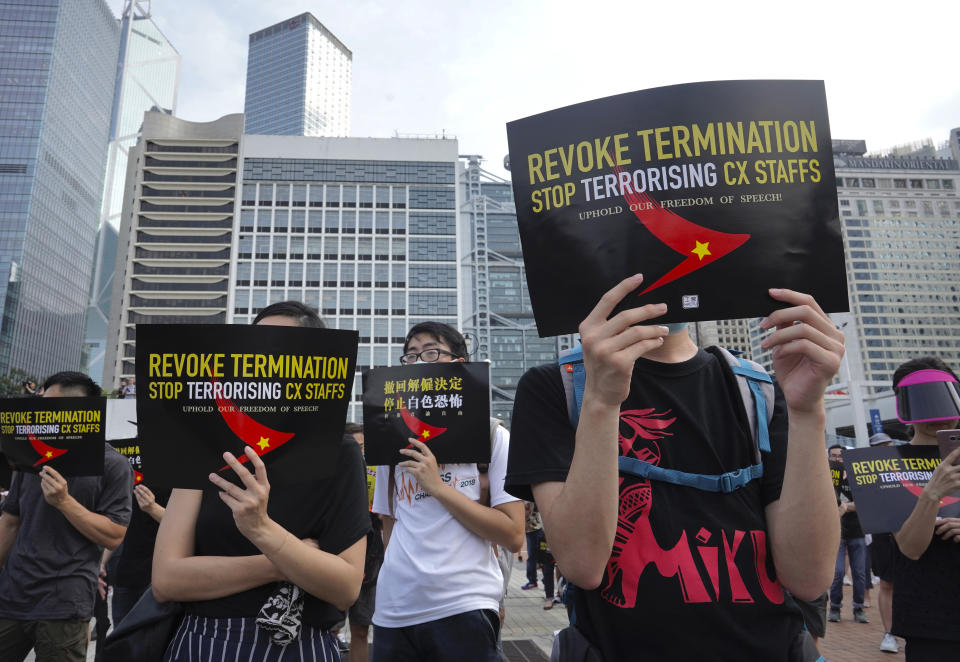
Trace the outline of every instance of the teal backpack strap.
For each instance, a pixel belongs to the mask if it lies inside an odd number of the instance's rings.
[[[735,376],[747,416],[751,434],[756,446],[756,461],[761,462],[760,452],[770,452],[769,423],[772,418],[774,402],[774,391],[772,379],[759,364],[736,357],[729,351],[721,347],[712,347],[710,351],[726,362]]]
[[[620,456],[618,460],[619,471],[640,477],[698,489],[703,491],[729,493],[739,489],[753,480],[763,475],[763,464],[758,464],[717,475],[695,474],[672,469],[666,469],[632,457]]]
[[[561,356],[558,360],[561,372],[561,377],[564,388],[569,419],[575,431],[579,421],[579,415],[583,400],[586,376],[582,353],[582,347],[578,346]]]

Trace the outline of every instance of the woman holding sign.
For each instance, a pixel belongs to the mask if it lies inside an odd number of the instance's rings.
[[[893,633],[906,639],[905,659],[909,662],[960,660],[960,558],[960,518],[939,517],[938,512],[946,500],[960,491],[960,447],[947,454],[934,471],[918,498],[915,507],[894,538],[900,551],[895,561],[895,583],[893,599]],[[960,390],[956,374],[938,358],[924,357],[909,361],[898,368],[893,377],[898,419],[913,426],[912,445],[926,446],[937,445],[937,431],[957,427],[960,422]]]
[[[153,591],[158,600],[185,602],[185,618],[166,651],[165,662],[236,659],[339,660],[338,646],[330,629],[345,618],[343,613],[358,597],[363,574],[366,535],[370,525],[362,457],[358,445],[346,437],[341,443],[337,470],[330,479],[271,488],[262,459],[249,447],[245,451],[252,473],[229,452],[223,457],[243,483],[239,487],[212,473],[209,479],[218,490],[174,489],[158,533],[153,568]],[[316,313],[298,302],[282,302],[263,309],[253,323],[263,325],[324,327]]]
[[[491,542],[517,553],[524,541],[524,509],[522,503],[503,490],[508,452],[508,433],[500,425],[494,430],[489,468],[489,502],[484,504],[477,464],[446,464],[439,467],[428,445],[411,438],[409,448],[400,450],[408,459],[396,465],[392,479],[389,467],[379,466],[372,510],[383,515],[387,548],[377,587],[373,652],[373,662],[419,661],[498,662],[499,602],[503,594],[502,575]],[[466,361],[467,353],[463,335],[448,325],[432,322],[415,325],[406,336],[401,363]]]

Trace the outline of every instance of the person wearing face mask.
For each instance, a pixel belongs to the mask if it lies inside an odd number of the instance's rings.
[[[772,352],[777,384],[765,394],[743,398],[737,371],[760,390],[767,377],[755,365],[734,364],[721,350],[698,348],[684,328],[657,324],[667,305],[651,304],[615,312],[616,306],[642,283],[640,274],[623,280],[604,295],[580,325],[583,357],[531,368],[517,384],[506,489],[517,497],[536,500],[556,563],[567,580],[576,585],[573,625],[555,639],[555,659],[626,660],[756,660],[794,662],[815,660],[820,656],[803,626],[802,614],[784,589],[803,601],[818,598],[830,584],[839,542],[839,518],[825,448],[824,391],[838,369],[844,352],[843,335],[811,296],[786,289],[770,289],[771,304],[781,305],[759,324],[770,332],[761,345]],[[579,407],[571,413],[571,389]],[[573,389],[564,380],[572,372]]]
[[[922,491],[910,515],[893,537],[900,552],[894,559],[896,587],[893,593],[893,634],[906,639],[905,658],[908,662],[940,661],[960,659],[960,583],[960,518],[938,516],[944,498],[960,492],[960,449],[956,449],[940,462]],[[934,357],[923,357],[903,363],[894,373],[893,382],[899,421],[912,424],[911,446],[936,446],[938,430],[957,428],[960,423],[960,390],[956,374],[942,361]]]
[[[377,584],[372,662],[494,662],[498,661],[499,605],[504,591],[501,571],[492,543],[519,552],[524,540],[524,503],[504,491],[503,484],[508,455],[509,433],[500,425],[493,436],[489,468],[489,498],[482,497],[480,471],[476,464],[439,464],[428,446],[412,438],[410,447],[399,451],[407,457],[394,467],[378,467],[372,511],[384,515],[385,556]],[[465,338],[454,328],[435,321],[415,325],[406,336],[401,364],[465,361],[467,356]]]

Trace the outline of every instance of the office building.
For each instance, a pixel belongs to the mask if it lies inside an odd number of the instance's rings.
[[[534,320],[527,287],[511,183],[482,169],[480,156],[466,156],[461,184],[463,203],[461,207],[461,266],[464,296],[461,329],[471,339],[472,361],[491,361],[492,416],[502,419],[509,425],[517,382],[526,370],[536,365],[556,361],[558,353],[573,347],[573,335],[539,338]]]
[[[120,36],[118,23],[104,0],[7,0],[0,8],[0,235],[0,373],[16,368],[41,377],[63,369],[79,369],[96,233],[100,217],[103,179]]]
[[[87,312],[85,350],[86,371],[96,382],[102,378],[113,276],[116,265],[116,245],[120,224],[128,156],[137,141],[145,112],[151,110],[168,114],[175,113],[181,56],[158,28],[152,17],[150,0],[125,0],[120,23],[120,51],[116,66],[116,78],[101,213],[90,290],[90,304]]]
[[[346,137],[350,132],[350,108],[352,52],[310,13],[304,13],[251,34],[249,38],[245,104],[246,134]]]
[[[835,140],[833,146],[851,311],[855,331],[858,341],[861,364],[850,366],[854,380],[887,383],[896,367],[907,360],[920,355],[935,355],[955,365],[960,338],[960,171],[956,154],[960,148],[960,131],[954,129],[950,135],[949,157],[927,155],[948,153],[946,149],[920,148],[912,152],[898,149],[893,155],[867,156],[864,140]],[[758,350],[759,330],[752,332],[755,355],[770,356]]]
[[[320,138],[246,135],[244,139],[242,195],[233,262],[230,320],[248,324],[265,305],[292,298],[318,309],[328,326],[359,331],[358,371],[349,414],[350,420],[362,421],[360,375],[363,368],[398,365],[407,329],[420,321],[435,320],[458,326],[461,295],[458,274],[458,238],[457,140],[447,139]]]
[[[188,122],[160,112],[145,113],[140,140],[129,154],[118,246],[117,269],[113,286],[103,384],[106,389],[117,389],[120,378],[134,376],[136,323],[223,324],[229,322],[228,296],[243,116],[236,113],[208,123]]]

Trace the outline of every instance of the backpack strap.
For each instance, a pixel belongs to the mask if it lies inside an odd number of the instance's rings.
[[[726,349],[712,346],[709,351],[723,360],[735,376],[748,421],[750,432],[754,443],[756,464],[718,475],[696,474],[663,468],[635,458],[620,456],[618,460],[618,468],[622,472],[650,479],[691,487],[705,491],[729,493],[762,476],[763,470],[761,452],[770,452],[769,423],[772,418],[774,402],[773,380],[759,364],[736,357]],[[581,346],[559,357],[562,384],[564,388],[569,419],[573,428],[577,428],[585,385],[585,371]]]
[[[750,432],[756,445],[756,460],[760,463],[760,452],[770,452],[769,423],[772,419],[774,403],[774,393],[773,380],[759,364],[735,356],[727,349],[718,346],[707,349],[724,361],[735,375],[748,420]]]
[[[565,392],[568,416],[572,426],[576,431],[579,420],[579,415],[583,400],[586,376],[582,352],[582,346],[578,346],[559,357],[558,361],[561,371],[561,378]]]

